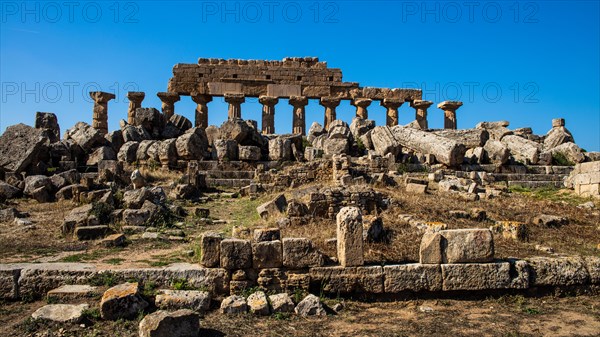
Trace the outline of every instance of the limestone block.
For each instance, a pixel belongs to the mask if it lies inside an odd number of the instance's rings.
[[[282,266],[283,262],[283,249],[281,241],[277,240],[278,241],[269,241],[257,242],[252,244],[253,266],[254,269],[271,268],[278,268]]]
[[[283,265],[288,268],[296,268],[300,269],[302,268],[322,266],[324,263],[324,257],[314,246],[311,240],[304,238],[285,238],[282,240],[283,244]]]
[[[589,284],[590,276],[585,266],[585,261],[579,257],[570,257],[552,258],[538,257],[526,259],[530,267],[530,277],[532,286],[567,286]]]
[[[143,318],[139,325],[139,337],[196,337],[200,328],[200,318],[198,314],[191,310],[186,309],[182,309],[172,312],[161,310],[155,312],[147,315]]]
[[[250,242],[246,240],[234,239],[226,239],[221,241],[220,246],[220,262],[221,268],[232,270],[251,268],[252,266],[252,248]]]
[[[422,291],[442,291],[442,274],[440,265],[426,264],[415,264],[393,265],[387,265],[383,267],[384,279],[384,288],[386,293],[399,293],[405,291],[421,292]]]
[[[134,318],[138,313],[149,305],[140,295],[138,283],[124,283],[108,289],[103,295],[100,304],[101,317],[106,320],[116,320],[122,318]]]
[[[336,216],[337,230],[337,244],[338,260],[340,264],[345,267],[352,266],[360,266],[364,264],[363,249],[363,230],[361,209],[355,207],[343,207]]]
[[[311,267],[309,272],[311,285],[316,288],[320,288],[324,292],[333,294],[340,293],[348,294],[355,293],[359,294],[364,293],[378,294],[384,291],[383,282],[384,278],[382,266],[348,267],[337,266],[333,267]]]
[[[190,309],[199,313],[205,313],[209,311],[211,302],[211,297],[209,291],[183,290],[172,290],[164,289],[158,291],[155,300],[155,304],[158,309],[169,310]]]
[[[476,290],[503,289],[507,288],[511,285],[510,266],[509,262],[500,262],[496,263],[488,263],[482,264],[478,263],[458,264],[441,264],[443,283],[443,291],[462,290]]]
[[[206,233],[202,235],[201,244],[201,248],[202,252],[201,263],[204,267],[211,268],[218,267],[220,264],[220,244],[223,239],[221,235],[217,233]]]

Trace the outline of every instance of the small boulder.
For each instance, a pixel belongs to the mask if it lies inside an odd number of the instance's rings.
[[[136,316],[139,312],[143,310],[149,305],[140,295],[138,283],[124,283],[108,289],[103,295],[100,304],[101,317],[106,320],[116,320],[122,318],[128,319]]]
[[[535,225],[537,226],[552,227],[558,228],[569,224],[569,219],[566,217],[551,215],[545,214],[541,214],[534,217],[531,222]]]
[[[269,301],[271,304],[272,309],[274,313],[289,313],[294,312],[295,307],[293,301],[287,293],[282,293],[269,296]]]
[[[245,298],[241,296],[237,295],[231,295],[233,296],[226,297],[221,303],[220,309],[222,314],[240,314],[248,312],[248,306]]]
[[[258,291],[248,296],[247,301],[248,306],[251,312],[257,315],[262,316],[268,316],[270,313],[269,303],[267,297],[265,293],[261,291]]]
[[[169,312],[162,310],[157,311],[146,316],[142,320],[139,325],[139,337],[197,337],[200,327],[200,318],[198,314],[191,310],[186,309],[182,309],[173,312]]]
[[[89,304],[80,304],[76,305],[66,304],[50,304],[42,307],[35,311],[31,316],[34,319],[45,320],[62,323],[79,323],[84,318],[83,314],[85,310],[89,308]]]
[[[313,294],[309,294],[300,302],[298,304],[295,309],[295,313],[301,316],[326,316],[326,312],[324,307],[319,298]]]

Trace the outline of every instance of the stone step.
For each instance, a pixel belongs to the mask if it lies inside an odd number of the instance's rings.
[[[205,175],[207,179],[254,179],[255,171],[242,171],[244,170],[236,171],[209,170],[211,171],[200,171],[199,173]]]
[[[562,182],[565,175],[553,174],[524,174],[502,173],[490,173],[489,175],[494,177],[495,181],[551,181]]]
[[[574,166],[563,166],[531,165],[527,166],[519,165],[509,165],[499,166],[492,164],[474,164],[472,165],[464,164],[460,166],[462,171],[484,171],[490,173],[497,173],[536,174],[559,174],[568,175],[573,170]]]
[[[88,285],[63,285],[58,288],[48,291],[47,296],[48,302],[55,303],[63,303],[84,302],[90,298],[99,296],[101,294],[97,287],[92,286]]]
[[[226,187],[237,188],[244,187],[249,185],[254,181],[251,179],[222,179],[206,178],[206,183],[207,187]]]
[[[508,186],[510,187],[519,186],[527,188],[539,188],[548,187],[559,188],[563,188],[564,186],[562,181],[508,181]]]

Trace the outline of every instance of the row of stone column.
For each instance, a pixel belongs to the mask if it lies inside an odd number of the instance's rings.
[[[115,98],[114,94],[103,92],[90,92],[90,97],[94,100],[93,127],[104,133],[108,133],[108,101]],[[259,103],[263,104],[262,113],[262,133],[267,134],[275,134],[275,106],[279,101],[279,97],[269,96],[259,96]],[[308,103],[308,97],[302,96],[291,96],[288,101],[293,107],[293,133],[305,135],[306,125],[305,108]],[[195,127],[208,128],[208,103],[212,101],[212,96],[204,94],[192,94],[191,98],[197,105],[195,111]],[[456,110],[462,106],[462,102],[454,101],[445,101],[438,104],[438,108],[444,110],[444,129],[457,129]],[[386,126],[392,126],[398,125],[398,109],[405,102],[399,99],[387,98],[380,101],[380,105],[386,108]],[[245,95],[236,93],[224,93],[224,100],[229,104],[228,111],[228,120],[241,118],[241,104],[245,102]],[[341,102],[341,98],[335,97],[322,97],[319,102],[325,109],[324,126],[326,130],[336,118],[336,109]],[[434,102],[425,100],[414,100],[409,103],[415,110],[415,119],[421,129],[428,129],[427,110]],[[162,103],[162,112],[168,120],[175,114],[175,103],[181,99],[179,94],[166,92],[156,93]],[[135,123],[135,110],[140,107],[145,96],[145,92],[128,92],[127,96],[129,100],[128,117],[127,121],[130,125]],[[350,102],[356,109],[356,117],[368,120],[368,108],[373,100],[368,98],[356,98]]]

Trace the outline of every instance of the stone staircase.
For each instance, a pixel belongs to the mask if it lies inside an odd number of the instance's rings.
[[[559,188],[564,187],[563,183],[563,179],[566,175],[558,174],[530,174],[508,173],[493,173],[489,174],[494,177],[495,181],[506,181],[509,187],[516,186],[520,186],[528,188],[535,188],[550,187]]]
[[[237,161],[229,162],[206,161],[202,162],[198,162],[199,168],[198,173],[204,175],[207,188],[239,188],[250,185],[254,181],[255,171],[254,167],[246,163]]]

